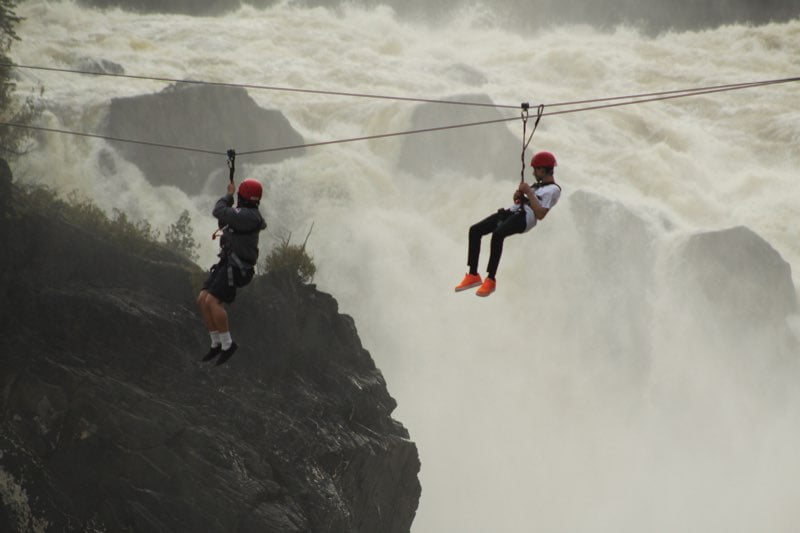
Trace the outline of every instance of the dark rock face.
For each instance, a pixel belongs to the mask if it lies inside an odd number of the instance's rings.
[[[724,230],[697,234],[688,239],[681,251],[680,274],[685,281],[687,289],[701,296],[721,315],[755,327],[784,324],[787,315],[797,312],[797,301],[791,274],[791,267],[768,242],[748,228],[741,226]]]
[[[674,0],[670,2],[655,0],[600,0],[592,3],[581,0],[543,0],[533,3],[526,0],[493,0],[490,7],[514,29],[542,28],[562,24],[587,24],[607,28],[623,23],[636,24],[650,31],[697,29],[735,23],[763,24],[773,21],[787,21],[796,18],[800,13],[796,0],[763,0],[756,2],[749,0]],[[80,0],[83,4],[99,7],[119,7],[138,12],[179,13],[202,16],[219,14],[236,9],[244,3],[260,7],[275,4],[274,0]],[[390,5],[399,15],[416,18],[421,16],[438,18],[449,17],[471,3],[464,0],[446,0],[442,2],[430,2],[423,0],[356,0],[356,4],[365,6]],[[303,0],[304,5],[334,7],[345,3],[340,0]]]
[[[111,0],[78,0],[83,4],[90,6],[104,8],[117,7],[136,12],[151,13],[168,13],[194,15],[200,16],[217,15],[239,8],[243,3],[261,7],[274,4],[274,0],[246,0],[242,2],[238,0]]]
[[[125,73],[124,68],[117,63],[104,59],[98,59],[85,57],[78,60],[76,67],[80,70],[84,71],[118,75]]]
[[[22,214],[11,229],[0,227],[0,242],[5,252],[0,268],[0,286],[5,302],[0,308],[1,362],[0,385],[0,531],[33,531],[45,524],[52,531],[367,532],[409,532],[420,494],[418,454],[404,427],[390,417],[395,404],[378,369],[360,343],[352,319],[338,313],[336,300],[314,288],[262,275],[240,293],[230,310],[233,335],[242,347],[226,365],[218,367],[198,363],[209,343],[194,309],[194,295],[204,275],[193,265],[159,246],[137,256],[101,237],[60,221]]]
[[[470,176],[492,175],[499,179],[508,179],[512,185],[519,182],[512,179],[520,173],[521,135],[522,126],[519,122],[520,138],[515,138],[504,123],[493,124],[435,132],[425,133],[404,137],[398,167],[415,175],[424,176],[442,169]],[[424,103],[415,108],[410,129],[415,130],[467,123],[495,120],[507,117],[510,113],[502,114],[495,108]],[[493,104],[487,95],[462,95],[450,97],[445,100]]]
[[[277,147],[303,144],[303,138],[279,111],[262,109],[252,100],[244,89],[217,86],[179,84],[171,86],[159,93],[133,97],[112,99],[104,131],[108,136],[214,151],[224,154],[231,147],[240,152]],[[210,175],[222,169],[227,177],[226,156],[176,150],[166,150],[136,144],[118,142],[113,144],[122,155],[141,169],[151,183],[158,185],[174,185],[189,194],[196,194],[202,191]],[[251,155],[237,159],[237,166],[247,163],[258,164],[274,162],[304,153],[302,149]]]
[[[5,213],[9,204],[12,190],[13,175],[8,164],[4,159],[0,159],[0,213]]]

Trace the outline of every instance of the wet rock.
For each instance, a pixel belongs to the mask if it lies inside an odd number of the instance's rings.
[[[83,4],[90,6],[103,8],[116,7],[136,12],[147,13],[169,13],[201,16],[218,15],[237,9],[244,3],[261,7],[273,4],[274,0],[246,0],[242,2],[238,0],[170,0],[166,1],[160,0],[78,0]]]
[[[747,227],[740,226],[723,230],[692,235],[681,248],[679,258],[680,275],[684,280],[688,291],[704,299],[714,313],[743,325],[755,327],[773,325],[785,325],[786,316],[797,312],[797,301],[791,273],[791,267],[769,243]]]
[[[521,140],[510,133],[507,123],[496,123],[420,134],[404,137],[398,164],[400,169],[421,177],[443,170],[468,176],[480,177],[486,175],[491,175],[498,179],[507,179],[514,184],[513,177],[519,175],[521,164],[520,160]],[[422,103],[414,109],[409,130],[432,128],[467,123],[495,120],[514,115],[512,113],[503,113],[492,107],[479,107],[429,103]],[[455,95],[444,100],[489,104],[493,103],[487,95]]]
[[[655,270],[657,237],[671,223],[665,218],[648,216],[617,200],[612,200],[586,190],[577,190],[569,196],[568,204],[579,236],[578,246],[590,281],[583,299],[585,305],[575,310],[576,328],[604,339],[604,343],[616,358],[626,354],[630,359],[623,365],[629,369],[642,369],[647,364],[643,355],[650,351],[650,322],[654,313],[646,295],[656,284]]]
[[[87,57],[79,60],[76,66],[78,69],[83,71],[110,74],[124,74],[125,72],[123,67],[117,63],[104,59],[96,59]]]
[[[198,194],[203,190],[212,174],[219,176],[220,168],[225,175],[222,180],[223,185],[227,177],[225,152],[231,147],[238,152],[302,144],[303,138],[279,111],[263,109],[256,104],[244,89],[218,86],[175,84],[158,93],[126,98],[116,98],[111,101],[104,130],[107,136],[213,151],[221,155],[216,155],[180,150],[169,150],[136,144],[120,142],[112,143],[123,156],[140,168],[149,181],[155,185],[174,185],[189,194]],[[237,157],[237,169],[246,163],[255,164],[276,162],[289,157],[302,155],[303,149]],[[214,191],[221,187],[218,183]]]

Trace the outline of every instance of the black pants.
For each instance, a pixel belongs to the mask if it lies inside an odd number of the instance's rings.
[[[526,217],[524,208],[514,212],[502,209],[471,226],[469,232],[468,265],[471,273],[476,274],[477,272],[481,240],[484,235],[491,233],[491,251],[487,269],[489,277],[494,280],[502,252],[504,239],[511,235],[524,232],[526,228]]]

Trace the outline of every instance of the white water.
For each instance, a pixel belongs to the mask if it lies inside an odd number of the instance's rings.
[[[319,268],[316,282],[349,313],[399,404],[396,413],[420,448],[423,493],[413,532],[791,532],[800,525],[800,391],[782,381],[784,369],[774,364],[769,339],[729,339],[733,326],[714,323],[689,301],[675,301],[665,273],[673,246],[691,232],[746,225],[768,240],[797,271],[800,253],[794,222],[800,217],[800,90],[793,84],[544,119],[533,144],[558,155],[557,177],[566,190],[561,203],[534,232],[507,240],[496,294],[485,300],[451,291],[464,272],[467,226],[507,202],[517,180],[447,174],[412,176],[396,171],[401,138],[317,148],[279,164],[238,170],[267,183],[266,213],[274,240],[287,230],[300,237],[315,222],[310,246]],[[800,21],[759,27],[731,26],[702,32],[646,37],[631,28],[603,34],[588,27],[563,27],[526,36],[505,32],[484,9],[463,12],[447,23],[427,26],[399,22],[388,9],[333,11],[282,6],[260,11],[249,8],[222,18],[135,15],[119,11],[97,12],[65,3],[30,0],[18,8],[25,18],[12,59],[20,63],[70,68],[83,57],[111,60],[133,74],[435,98],[468,92],[485,92],[497,103],[549,102],[796,76],[800,57]],[[133,166],[118,158],[116,174],[101,173],[97,154],[108,148],[102,141],[47,135],[43,148],[16,165],[22,180],[45,182],[66,193],[76,189],[165,229],[183,208],[191,210],[205,265],[212,260],[210,198],[190,198],[169,187],[151,188]],[[585,256],[570,206],[570,195],[582,189],[622,202],[647,220],[656,215],[672,219],[672,230],[656,229],[656,286],[642,288],[638,309],[619,309]],[[414,104],[250,91],[261,106],[280,109],[309,142],[407,129]],[[159,91],[164,84],[26,71],[21,89],[39,81],[46,87],[46,125],[96,132],[109,98]],[[490,80],[477,88],[466,84],[453,65],[467,65]],[[644,336],[650,350],[627,352],[626,334]],[[626,332],[626,320],[639,314],[647,317],[639,331]],[[519,136],[517,122],[484,129],[507,127]],[[626,240],[626,228],[613,228],[619,239]],[[210,161],[210,171],[225,167],[222,161]],[[612,223],[599,212],[596,224]]]

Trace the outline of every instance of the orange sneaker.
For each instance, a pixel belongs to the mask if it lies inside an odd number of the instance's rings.
[[[465,290],[481,285],[483,281],[482,280],[479,274],[474,275],[467,273],[463,279],[460,284],[455,287],[455,292],[459,292]]]
[[[479,296],[484,297],[488,296],[495,291],[496,287],[496,281],[489,278],[487,278],[483,283],[476,293]]]

